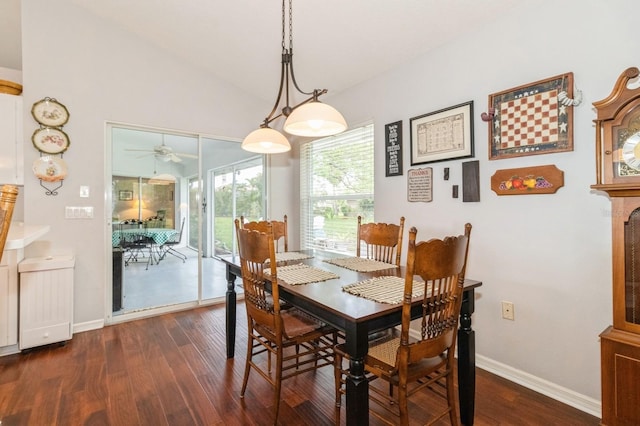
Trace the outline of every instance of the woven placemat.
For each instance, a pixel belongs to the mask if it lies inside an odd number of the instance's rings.
[[[357,257],[345,257],[341,258],[326,259],[325,262],[349,269],[359,272],[373,272],[398,267],[395,265],[375,260]]]
[[[316,268],[303,264],[298,264],[296,265],[290,265],[277,267],[277,274],[278,280],[282,280],[288,284],[293,285],[305,284],[324,281],[339,278],[339,276],[331,272]],[[271,271],[265,270],[265,275],[269,275]]]
[[[361,297],[381,303],[394,304],[398,304],[402,303],[405,283],[405,279],[401,277],[391,276],[378,277],[343,286],[343,291]],[[424,294],[424,283],[415,281],[414,280],[412,293],[413,297],[422,297]]]
[[[299,260],[312,258],[313,256],[306,254],[298,252],[277,252],[276,255],[276,261],[277,263],[289,261]],[[267,259],[265,263],[269,263],[271,259]]]

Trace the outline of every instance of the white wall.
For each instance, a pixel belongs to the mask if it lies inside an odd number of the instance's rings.
[[[473,320],[476,331],[478,363],[515,371],[517,375],[566,393],[599,410],[600,390],[599,333],[612,322],[610,204],[606,196],[589,189],[595,182],[595,139],[592,103],[607,97],[621,72],[631,66],[638,66],[637,19],[640,5],[632,0],[609,2],[602,0],[526,1],[485,28],[331,99],[331,104],[340,110],[351,124],[375,120],[376,143],[375,220],[395,222],[404,214],[407,227],[416,226],[419,240],[462,231],[465,221],[473,224],[468,275],[485,283],[477,292],[476,311]],[[567,72],[573,72],[576,86],[583,91],[584,103],[574,109],[574,152],[488,161],[488,124],[480,120],[480,113],[488,109],[488,95]],[[410,167],[410,118],[468,101],[474,100],[475,160],[480,160],[480,203],[466,203],[451,197],[451,184],[462,184],[461,163],[470,159],[414,166],[433,167],[433,203],[407,203],[407,171]],[[565,185],[555,195],[497,196],[490,188],[490,178],[496,170],[551,164],[564,171]],[[404,151],[404,176],[384,177],[384,124],[403,119]],[[501,320],[501,303],[504,299],[515,304],[515,321]],[[451,168],[451,180],[443,181],[443,167]]]
[[[485,282],[477,293],[475,320],[479,361],[514,370],[589,401],[600,401],[598,334],[611,323],[610,202],[589,188],[595,181],[594,136],[592,103],[607,96],[621,71],[634,64],[637,41],[635,14],[640,8],[635,0],[564,0],[527,0],[483,29],[351,90],[326,99],[344,113],[351,126],[373,120],[376,133],[376,220],[395,221],[403,214],[408,227],[417,226],[419,239],[461,232],[465,221],[474,224],[468,276]],[[238,91],[218,82],[189,65],[174,60],[149,45],[61,1],[33,0],[23,3],[23,79],[26,114],[33,103],[45,96],[55,97],[67,106],[72,116],[65,128],[71,138],[71,147],[64,157],[69,164],[69,174],[58,197],[47,197],[34,178],[25,181],[25,221],[50,224],[49,252],[69,250],[76,252],[75,322],[87,322],[104,318],[105,270],[105,188],[104,121],[111,120],[240,138],[253,129],[251,117],[259,117],[266,109]],[[478,116],[487,109],[487,96],[496,92],[571,71],[584,95],[583,104],[575,108],[574,152],[488,161],[487,126]],[[434,202],[409,204],[406,200],[406,176],[409,165],[409,118],[473,99],[475,110],[475,159],[480,160],[481,202],[467,203],[451,198],[451,184],[461,185],[461,160],[434,164]],[[553,195],[499,197],[490,190],[490,176],[498,169],[553,164],[565,172],[565,186]],[[271,217],[294,216],[297,211],[297,184],[291,185],[290,170],[299,164],[295,154],[271,157]],[[384,178],[383,125],[402,119],[404,130],[404,176]],[[63,219],[65,205],[93,205],[97,211],[95,220],[73,221]],[[503,299],[515,303],[515,322],[500,318],[500,303]],[[38,154],[27,142],[25,156],[28,168]],[[91,198],[78,198],[79,185],[91,186]],[[25,119],[25,135],[31,135],[37,124]],[[451,168],[451,179],[446,183],[442,178],[443,167]],[[54,22],[53,40],[42,32]]]
[[[106,198],[111,188],[105,185],[105,170],[111,170],[105,154],[105,122],[112,121],[216,135],[239,139],[252,130],[255,121],[245,117],[261,117],[267,107],[238,89],[224,84],[190,64],[185,64],[126,32],[90,15],[66,1],[31,0],[22,4],[23,91],[25,111],[25,166],[28,171],[39,153],[31,146],[30,136],[38,125],[30,116],[31,105],[46,96],[55,98],[67,106],[71,118],[64,128],[71,140],[70,149],[63,155],[70,171],[58,196],[47,196],[35,178],[28,172],[24,185],[25,223],[50,224],[51,230],[43,242],[34,246],[28,255],[57,254],[71,252],[76,254],[74,319],[76,324],[99,323],[105,318],[105,280],[110,266],[106,261],[110,244],[106,239],[110,214]],[[96,212],[93,220],[64,220],[65,206],[93,206]],[[90,198],[79,198],[80,185],[90,186]]]

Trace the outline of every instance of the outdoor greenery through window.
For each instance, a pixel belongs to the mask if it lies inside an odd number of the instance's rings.
[[[250,221],[263,219],[265,210],[264,199],[264,168],[263,157],[259,156],[249,160],[244,161],[216,170],[213,175],[214,201],[214,235],[215,255],[224,255],[237,252],[235,236],[234,219],[243,216]]]
[[[372,124],[340,134],[301,145],[300,175],[301,201],[301,248],[319,248],[354,255],[356,248],[357,218],[361,214],[364,223],[373,221],[374,201],[374,133]]]

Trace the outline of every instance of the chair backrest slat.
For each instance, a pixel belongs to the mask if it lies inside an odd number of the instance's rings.
[[[242,227],[240,220],[236,219],[235,224],[246,306],[251,320],[269,328],[277,336],[282,336],[282,329],[279,315],[280,311],[279,297],[276,268],[275,252],[272,227],[270,223],[267,224],[266,233]],[[265,268],[269,268],[270,272],[271,290],[270,295],[265,288],[266,281],[264,273]],[[268,259],[269,263],[265,264]]]
[[[366,258],[393,264],[400,266],[402,247],[404,224],[405,218],[401,216],[399,224],[377,223],[362,223],[362,217],[358,215],[357,234],[356,256],[360,258],[363,253]],[[365,245],[364,251],[362,248],[363,241]]]
[[[287,215],[284,215],[283,221],[272,220],[268,221],[265,220],[261,221],[245,221],[244,215],[240,217],[240,221],[242,228],[263,232],[267,232],[267,227],[269,223],[271,224],[273,237],[274,239],[276,252],[288,252],[288,246]],[[282,247],[280,243],[282,240]]]
[[[408,351],[406,355],[410,363],[428,357],[433,357],[443,353],[454,346],[457,332],[468,253],[471,225],[466,223],[464,235],[429,240],[416,243],[416,229],[412,227],[409,236],[403,305],[400,351]],[[413,282],[419,279],[424,281],[424,294],[422,302],[422,314],[420,320],[420,338],[416,341],[409,343],[409,332],[411,321],[411,313]]]

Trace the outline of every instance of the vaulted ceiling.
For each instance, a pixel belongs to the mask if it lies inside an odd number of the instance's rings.
[[[347,89],[408,61],[479,27],[497,22],[503,10],[516,6],[516,0],[293,0],[293,31],[295,72],[302,89],[327,88],[330,95]],[[280,0],[162,0],[112,0],[106,1],[84,0],[56,0],[70,2],[101,18],[108,20],[176,56],[268,102],[274,102],[278,87],[282,31],[282,6]],[[20,0],[1,0],[0,5],[0,67],[21,69],[20,46]]]

